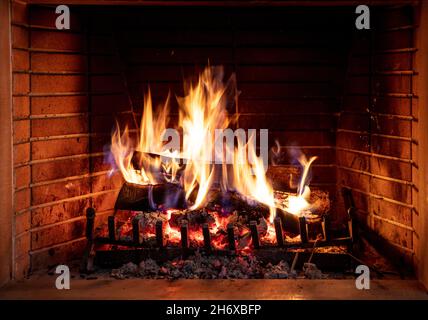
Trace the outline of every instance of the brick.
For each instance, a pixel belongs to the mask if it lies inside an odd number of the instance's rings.
[[[379,216],[390,220],[396,222],[401,223],[408,226],[412,226],[412,209],[382,200],[383,199],[377,199],[373,198],[372,201],[372,207],[373,213]]]
[[[370,166],[372,173],[388,177],[402,180],[411,181],[412,179],[412,165],[409,163],[401,162],[393,160],[388,159],[376,158],[370,158],[371,164]]]
[[[377,153],[390,156],[398,157],[406,159],[411,159],[411,142],[409,141],[396,140],[378,136],[374,136],[372,139],[372,150]]]
[[[120,173],[118,172],[110,176],[106,174],[92,178],[92,189],[94,193],[96,192],[108,190],[112,189],[116,189],[121,187],[123,183],[123,179]]]
[[[12,22],[17,23],[27,24],[28,22],[28,8],[26,4],[18,2],[12,1],[11,2]]]
[[[376,12],[376,26],[379,28],[387,28],[403,26],[408,25],[412,25],[414,17],[413,9],[410,5],[405,7],[397,8],[390,9],[392,10],[387,10]]]
[[[19,74],[15,73],[14,75],[13,73],[13,94],[25,94],[29,93],[30,89],[30,78],[29,74]]]
[[[24,143],[22,144],[14,145],[13,150],[14,148],[13,158],[14,156],[14,164],[18,164],[22,163],[27,162],[30,160],[30,143]]]
[[[87,241],[84,238],[83,240],[62,245],[63,246],[53,248],[48,250],[45,250],[31,254],[31,267],[33,271],[44,269],[48,266],[54,266],[58,264],[66,264],[73,260],[77,260],[81,259]]]
[[[337,179],[340,184],[363,191],[364,192],[370,192],[370,178],[366,175],[364,175],[357,173],[345,170],[339,168],[337,172],[338,172],[338,176]]]
[[[28,71],[30,66],[29,60],[29,54],[27,51],[14,49],[12,51],[12,65],[13,71]]]
[[[55,27],[55,22],[58,15],[55,12],[54,8],[50,7],[38,7],[36,6],[31,8],[30,12],[29,17],[30,24],[39,26],[50,27]],[[70,15],[70,19],[72,16],[74,15]]]
[[[337,144],[338,146],[355,150],[370,152],[369,139],[368,135],[356,134],[349,132],[338,132],[337,135]]]
[[[86,208],[89,207],[90,202],[89,198],[62,203],[42,208],[36,209],[32,211],[31,220],[31,225],[33,228],[64,221],[81,216],[84,216]]]
[[[269,128],[269,130],[320,130],[318,129],[325,130],[335,127],[335,119],[329,115],[307,115],[303,116],[299,115],[272,115],[264,113],[266,114],[250,115],[241,115],[239,118],[239,127],[245,129],[264,129]]]
[[[335,134],[331,132],[327,131],[314,131],[316,130],[308,131],[273,131],[269,130],[269,138],[270,148],[277,139],[280,145],[287,146],[291,144],[301,146],[330,146],[334,145],[335,138]]]
[[[96,92],[120,92],[124,91],[125,87],[124,86],[124,79],[119,75],[112,75],[110,76],[92,76],[91,79],[91,91]]]
[[[383,76],[379,76],[375,77],[374,81],[375,91],[381,93],[391,93],[389,92],[398,93],[412,93],[412,84],[413,76],[409,75],[385,75]]]
[[[31,121],[31,129],[33,137],[39,137],[60,135],[73,134],[84,133],[88,131],[88,127],[86,115],[82,117],[55,118],[53,119],[35,119]]]
[[[38,49],[66,50],[77,51],[84,51],[85,47],[84,35],[62,32],[57,31],[35,30],[31,30],[31,47]]]
[[[27,254],[20,257],[16,258],[15,259],[14,271],[16,280],[21,280],[25,278],[27,278],[30,273],[30,258],[29,254]]]
[[[353,192],[353,196],[355,203],[357,209],[358,207],[359,211],[360,211],[367,215],[369,212],[370,200],[369,196],[368,196],[365,194],[357,192]]]
[[[369,168],[369,156],[357,154],[352,152],[337,150],[337,164],[341,166],[342,166],[356,170],[363,170],[367,171]]]
[[[391,49],[410,48],[413,46],[413,30],[404,29],[402,30],[396,30],[389,32],[384,33],[380,33],[376,35],[374,40],[375,50],[387,50]]]
[[[82,179],[53,183],[37,186],[32,187],[32,199],[33,205],[36,205],[66,199],[78,196],[85,195],[90,192],[89,181],[88,177]]]
[[[12,47],[21,48],[28,48],[29,44],[29,34],[27,28],[19,26],[12,26]]]
[[[73,96],[51,97],[31,97],[32,111],[34,115],[43,114],[50,114],[73,113],[87,112],[87,104],[88,98],[84,95],[79,96]]]
[[[32,249],[35,250],[50,246],[78,238],[84,236],[85,232],[85,220],[79,220],[71,222],[53,226],[53,227],[40,230],[31,233],[31,237],[32,245]]]
[[[22,96],[18,97],[14,97],[12,98],[13,108],[13,116],[16,117],[28,117],[30,113],[30,103],[29,105],[30,98],[27,96]]]
[[[282,113],[286,114],[295,113],[311,113],[320,112],[318,113],[334,112],[336,106],[334,102],[329,100],[315,99],[307,100],[295,99],[291,99],[286,101],[276,100],[256,100],[240,99],[238,104],[239,112],[244,113]]]
[[[375,65],[378,70],[412,70],[412,57],[413,53],[409,52],[405,52],[403,53],[392,53],[381,55],[376,57]],[[366,57],[366,61],[368,60]]]
[[[85,76],[75,75],[32,75],[32,91],[35,93],[45,93],[68,92],[83,92],[87,91],[87,85]]]
[[[16,239],[15,237],[15,257],[20,257],[26,255],[30,250],[30,234],[27,232],[20,235],[17,235]]]
[[[55,72],[64,71],[85,72],[87,68],[86,56],[78,54],[74,54],[44,53],[34,52],[31,56],[32,72]]]
[[[29,189],[22,189],[24,190],[15,191],[14,199],[15,203],[15,211],[21,211],[21,210],[29,208],[31,204],[31,193]]]
[[[338,76],[341,76],[341,70],[340,66],[329,65],[289,66],[273,65],[275,66],[263,66],[252,65],[248,66],[238,66],[236,70],[236,76],[240,83],[244,82],[279,81],[329,81],[336,80]],[[229,71],[225,68],[225,75],[231,74],[233,70]]]
[[[119,72],[122,70],[121,63],[117,56],[112,55],[112,56],[108,55],[102,56],[104,55],[100,55],[98,56],[91,56],[90,59],[90,71],[93,73],[106,73]]]
[[[109,157],[104,155],[102,156],[93,157],[92,160],[93,170],[91,171],[95,172],[109,170],[111,169],[112,165],[109,161]]]
[[[22,166],[24,167],[19,167],[15,169],[15,188],[19,188],[27,186],[31,183],[31,179],[30,168],[29,166]]]
[[[128,113],[129,114],[121,114],[113,115],[115,114],[105,115],[96,115],[91,118],[91,127],[93,131],[99,133],[106,133],[110,134],[112,130],[116,125],[116,121],[121,125],[125,126],[126,125],[130,126],[133,122],[132,114]]]
[[[130,103],[127,96],[123,94],[117,94],[115,95],[96,95],[92,96],[92,112],[96,114],[103,114],[123,111],[130,110]]]
[[[388,181],[379,178],[373,177],[370,182],[371,191],[376,194],[382,196],[401,202],[409,204],[412,204],[411,193],[411,186],[396,182]]]
[[[34,183],[45,181],[58,179],[65,178],[71,176],[76,176],[85,174],[89,172],[89,158],[78,158],[76,159],[70,159],[40,163],[33,164],[32,169],[32,179]]]
[[[110,135],[104,135],[100,136],[97,136],[91,137],[91,140],[92,152],[96,153],[101,152],[108,150],[108,145],[111,144],[111,139]]]
[[[400,227],[378,219],[374,219],[374,229],[378,234],[380,236],[385,239],[389,241],[410,249],[413,247],[413,233],[409,230]]]
[[[359,114],[349,113],[345,113],[340,116],[340,117],[338,125],[338,128],[350,130],[363,131],[368,131],[370,127],[370,115],[367,113]]]
[[[76,138],[72,139],[63,139],[43,141],[39,141],[33,142],[32,155],[33,159],[44,159],[53,157],[57,157],[73,155],[84,154],[88,152],[88,138]]]
[[[171,47],[133,48],[124,52],[127,61],[131,64],[148,64],[155,63],[160,64],[164,63],[173,64],[181,64],[204,65],[206,64],[208,60],[213,61],[220,61],[224,64],[233,64],[234,62],[232,49],[228,48],[221,48],[212,46],[214,47],[201,47],[197,48],[187,47]]]
[[[118,195],[119,191],[113,191],[105,194],[99,195],[93,197],[93,206],[96,211],[99,212],[113,209]]]
[[[14,143],[20,143],[28,141],[30,137],[30,120],[18,120],[13,122],[13,137]]]
[[[15,232],[18,236],[19,235],[22,233],[26,232],[30,229],[31,225],[31,212],[29,211],[28,211],[15,215]]]

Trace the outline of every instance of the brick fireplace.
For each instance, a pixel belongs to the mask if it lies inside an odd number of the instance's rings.
[[[204,2],[194,6],[178,2],[166,7],[161,2],[127,1],[125,6],[95,5],[86,7],[82,1],[70,1],[71,30],[55,29],[55,5],[48,1],[27,1],[14,0],[5,2],[1,11],[9,23],[2,19],[2,61],[9,60],[2,67],[2,71],[1,112],[1,148],[5,161],[1,168],[2,182],[1,234],[7,236],[0,250],[2,263],[1,282],[23,278],[38,270],[81,257],[85,246],[86,208],[93,207],[96,212],[96,227],[107,223],[123,181],[120,173],[110,174],[111,165],[106,162],[114,121],[135,127],[135,119],[141,118],[143,96],[149,85],[155,105],[163,102],[169,91],[182,96],[182,79],[193,76],[207,64],[223,66],[227,77],[234,73],[240,93],[238,101],[229,112],[241,114],[237,125],[242,128],[269,129],[269,143],[272,148],[277,140],[281,147],[281,160],[268,170],[274,178],[295,165],[286,154],[297,147],[309,156],[320,157],[313,166],[311,185],[328,191],[333,202],[332,223],[338,226],[346,223],[345,208],[340,191],[344,186],[352,190],[360,226],[368,240],[405,269],[412,270],[423,283],[427,284],[428,255],[426,230],[428,215],[426,210],[427,112],[423,106],[427,103],[427,44],[428,12],[424,1],[395,1],[391,6],[375,5],[371,7],[372,30],[355,30],[355,1],[341,1],[341,6],[332,6],[330,1],[312,6],[297,6],[290,1],[281,1],[280,5],[268,2],[263,6],[240,3]],[[172,122],[177,115],[177,102],[171,98]],[[124,1],[109,1],[113,5]],[[273,186],[281,181],[273,179]]]

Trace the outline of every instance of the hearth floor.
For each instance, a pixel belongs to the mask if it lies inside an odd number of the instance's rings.
[[[94,279],[84,279],[77,277],[71,279],[70,290],[59,290],[55,288],[56,275],[34,275],[27,279],[9,283],[0,289],[0,299],[93,299],[97,300],[116,299],[205,299],[209,300],[222,299],[276,299],[280,300],[317,299],[368,299],[372,300],[381,299],[395,299],[428,300],[428,292],[415,280],[372,280],[370,290],[358,290],[355,286],[355,281],[351,279],[341,280],[311,280],[303,279],[275,280],[270,279],[238,280],[202,280],[198,279],[186,280],[155,280],[134,278],[130,279],[118,280],[108,277],[98,277]]]

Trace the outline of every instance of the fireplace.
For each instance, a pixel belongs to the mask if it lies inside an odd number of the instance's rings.
[[[325,210],[312,227],[297,217],[293,237],[311,237],[311,227],[316,228],[325,241],[351,248],[358,234],[401,269],[413,274],[426,285],[427,281],[426,222],[426,138],[427,66],[425,57],[428,49],[424,33],[428,25],[427,7],[423,1],[397,1],[392,5],[374,5],[370,7],[371,30],[358,30],[355,26],[355,2],[342,1],[341,6],[331,6],[329,2],[300,6],[287,1],[258,4],[207,2],[194,6],[178,2],[171,6],[128,1],[121,6],[115,1],[105,5],[89,6],[70,0],[71,30],[57,30],[55,6],[47,1],[11,1],[5,5],[10,12],[10,19],[2,48],[2,57],[10,57],[3,68],[12,72],[2,76],[2,126],[2,151],[9,160],[2,167],[2,241],[2,281],[27,277],[35,272],[77,259],[87,261],[93,239],[102,239],[108,245],[124,245],[123,252],[104,251],[104,262],[135,250],[135,241],[142,248],[143,230],[133,234],[133,220],[129,218],[128,242],[122,244],[114,215],[120,208],[124,193],[157,192],[125,178],[111,150],[113,130],[128,128],[131,136],[137,132],[141,119],[147,116],[147,97],[150,90],[155,115],[159,114],[169,93],[169,111],[165,122],[172,127],[180,121],[180,98],[191,92],[182,83],[195,84],[207,69],[222,73],[226,101],[223,112],[235,120],[232,128],[256,129],[260,141],[260,129],[268,129],[269,165],[266,176],[273,190],[295,194],[306,167],[297,161],[297,152],[316,159],[309,168],[311,179],[305,180],[312,191],[328,194],[329,210]],[[287,233],[278,238],[278,227],[288,233],[289,223],[271,220],[275,256],[285,250],[276,246]],[[260,230],[248,220],[249,251],[257,245]],[[154,223],[152,232],[158,246],[164,245],[165,225]],[[192,228],[179,224],[176,230],[180,235],[179,250],[190,245],[182,240]],[[208,247],[206,225],[200,224],[201,247]],[[253,190],[247,185],[247,194],[237,187],[242,207]],[[231,237],[226,227],[224,237],[226,249],[233,249]],[[269,205],[258,199],[268,211],[264,219],[269,220]],[[199,200],[190,196],[192,205]]]

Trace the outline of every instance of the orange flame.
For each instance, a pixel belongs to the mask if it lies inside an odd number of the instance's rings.
[[[153,111],[150,90],[144,101],[144,109],[140,126],[134,139],[128,127],[121,131],[118,124],[111,138],[111,152],[118,168],[127,182],[143,185],[157,184],[165,181],[182,184],[191,211],[203,207],[207,199],[207,194],[214,182],[216,166],[214,160],[218,151],[216,130],[226,129],[234,121],[228,116],[226,92],[236,92],[234,77],[226,85],[222,81],[223,69],[218,67],[214,68],[208,67],[200,75],[196,84],[186,83],[183,97],[177,97],[179,108],[178,128],[182,129],[183,143],[180,150],[165,150],[163,138],[167,125],[169,114],[169,97],[156,115]],[[247,142],[238,139],[238,144],[231,149],[226,144],[226,152],[232,155],[232,161],[228,164],[223,156],[221,167],[222,178],[221,185],[224,190],[233,190],[239,193],[249,202],[257,201],[269,207],[269,213],[266,239],[273,239],[275,235],[273,223],[276,213],[276,207],[273,189],[266,178],[265,164],[261,157],[257,157],[256,152],[255,134],[251,134]],[[305,168],[297,197],[290,197],[287,209],[290,213],[299,214],[310,205],[306,201],[310,189],[306,185],[306,179],[309,168],[315,157],[306,162],[306,158],[299,159]],[[165,231],[171,242],[179,242],[180,232],[167,223]],[[221,228],[225,228],[224,222],[217,216],[215,224],[211,229],[215,233]],[[140,155],[137,169],[135,165],[134,154],[137,150]],[[213,238],[213,242],[216,247],[222,247],[223,243]],[[202,234],[195,234],[195,240],[201,241]],[[184,169],[179,172],[181,160],[185,162]],[[167,221],[171,216],[169,209]],[[165,161],[164,155],[170,161]]]

